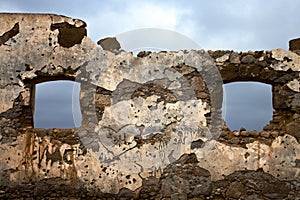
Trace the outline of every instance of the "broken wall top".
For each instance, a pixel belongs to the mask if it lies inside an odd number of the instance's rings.
[[[227,175],[242,169],[256,170],[261,168],[265,171],[283,180],[294,180],[299,178],[299,167],[295,164],[300,158],[299,140],[300,100],[300,56],[295,52],[278,49],[269,51],[243,52],[225,51],[183,50],[176,52],[142,53],[135,57],[130,53],[122,51],[114,52],[102,50],[86,36],[86,25],[83,21],[62,16],[47,14],[1,14],[0,47],[0,126],[1,135],[0,140],[1,150],[7,152],[0,163],[6,178],[5,184],[22,181],[17,177],[42,180],[51,177],[59,177],[68,179],[77,178],[90,187],[99,187],[102,192],[118,193],[122,187],[134,191],[142,186],[144,179],[152,175],[152,167],[159,177],[159,171],[177,160],[184,154],[195,153],[196,159],[204,161],[196,165],[207,169],[214,180],[222,179],[223,175]],[[233,132],[224,128],[221,116],[222,94],[222,84],[236,81],[257,81],[272,84],[274,115],[272,121],[265,128],[263,132]],[[54,129],[48,130],[34,129],[33,118],[35,85],[40,82],[64,79],[73,80],[82,84],[80,97],[82,114],[82,126],[75,129],[64,130]],[[101,138],[101,133],[106,133],[107,137]],[[229,158],[230,162],[222,163]],[[110,145],[104,146],[105,141]],[[34,157],[38,153],[41,157]]]

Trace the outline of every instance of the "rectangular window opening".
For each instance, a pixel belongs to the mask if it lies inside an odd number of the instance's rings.
[[[258,131],[262,131],[265,126],[269,123],[272,118],[273,114],[272,95],[272,87],[270,84],[266,84],[258,82],[231,82],[233,83],[224,84],[223,87],[224,95],[222,109],[222,117],[225,121],[227,126],[230,130],[238,130],[245,129],[248,131],[254,130]]]
[[[35,85],[35,93],[33,96],[35,97],[34,104],[34,128],[43,128],[47,129],[54,128],[76,128],[81,126],[82,117],[80,107],[80,102],[79,98],[80,94],[80,83],[72,81],[60,80],[58,81],[51,81],[40,83]]]

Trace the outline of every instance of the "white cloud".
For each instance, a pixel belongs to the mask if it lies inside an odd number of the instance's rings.
[[[193,34],[195,27],[191,21],[192,20],[186,20],[185,24],[184,22],[187,17],[191,12],[191,10],[175,7],[177,6],[166,5],[161,3],[147,2],[136,2],[136,4],[129,4],[121,9],[123,10],[102,10],[94,16],[88,18],[90,36],[93,40],[97,40],[103,37],[112,35],[116,35],[124,32],[142,28],[158,28],[171,30],[179,32],[183,34]]]
[[[54,13],[82,19],[88,23],[88,35],[95,41],[107,36],[111,36],[135,29],[144,28],[156,28],[167,29],[175,31],[185,35],[195,41],[206,49],[230,49],[247,51],[248,50],[283,48],[287,49],[288,40],[299,37],[300,33],[300,26],[297,26],[300,15],[298,9],[300,5],[300,1],[296,0],[284,1],[262,0],[250,0],[238,1],[234,0],[222,1],[206,1],[202,0],[180,1],[160,1],[156,0],[146,1],[140,1],[136,0],[126,1],[110,0],[112,1],[98,0],[92,0],[80,3],[69,0],[60,1],[60,0],[47,1],[33,0],[20,1],[16,0],[0,0],[0,8],[1,12],[15,12]]]

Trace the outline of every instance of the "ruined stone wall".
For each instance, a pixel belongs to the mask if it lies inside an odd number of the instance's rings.
[[[207,51],[200,50],[152,53],[142,53],[135,57],[131,53],[122,51],[112,52],[103,50],[86,37],[86,25],[83,21],[55,15],[13,14],[1,14],[0,47],[0,156],[0,198],[57,199],[66,198],[135,199],[295,199],[300,198],[300,114],[300,58],[297,53],[280,49],[257,52]],[[221,118],[222,92],[222,84],[236,81],[257,81],[272,84],[274,113],[272,121],[261,132],[244,130],[238,131],[229,130]],[[72,80],[81,83],[80,101],[82,116],[82,124],[79,128],[69,129],[35,129],[33,122],[35,84],[52,80]]]

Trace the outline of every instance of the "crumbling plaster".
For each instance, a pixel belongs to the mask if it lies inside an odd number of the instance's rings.
[[[145,189],[148,181],[153,177],[160,179],[163,189],[167,174],[163,172],[171,166],[192,166],[207,170],[210,183],[224,180],[232,174],[241,170],[255,171],[260,170],[273,176],[276,181],[285,181],[289,184],[300,179],[300,114],[300,96],[299,85],[300,57],[296,53],[280,49],[256,52],[208,51],[199,50],[171,52],[149,53],[134,58],[133,53],[123,51],[113,52],[102,50],[86,36],[86,25],[83,21],[62,16],[47,14],[1,14],[0,47],[1,54],[0,81],[0,183],[1,189],[16,185],[24,186],[24,181],[45,181],[59,178],[64,181],[79,181],[82,188],[116,195],[120,195],[124,188],[137,195]],[[261,132],[251,131],[231,131],[224,126],[221,118],[222,90],[222,82],[226,83],[235,81],[258,81],[272,84],[274,114],[271,122]],[[80,97],[83,119],[81,127],[74,129],[34,129],[33,120],[34,98],[34,88],[36,83],[60,79],[69,79],[81,83],[81,92]],[[183,163],[177,162],[185,155],[196,155],[197,164]],[[168,189],[169,193],[158,191],[157,195],[161,197],[171,197],[171,193],[179,193],[183,190],[179,188]],[[300,190],[290,189],[286,196],[300,195]],[[231,197],[228,188],[225,196]],[[199,196],[213,195],[204,193]]]

